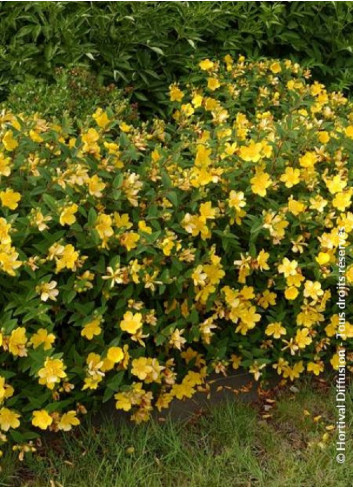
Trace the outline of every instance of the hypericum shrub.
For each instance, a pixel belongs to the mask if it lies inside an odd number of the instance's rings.
[[[309,74],[289,61],[246,62],[243,56],[234,61],[228,54],[223,61],[201,61],[198,86],[170,86],[170,96],[174,108],[172,121],[140,123],[136,128],[109,110],[97,109],[88,125],[80,131],[40,118],[1,114],[0,195],[0,283],[1,289],[0,418],[1,439],[12,438],[21,452],[35,449],[28,441],[38,435],[29,430],[31,425],[42,430],[68,430],[80,422],[81,414],[114,396],[117,409],[131,412],[136,422],[148,419],[153,408],[167,408],[173,398],[183,399],[204,388],[209,371],[227,373],[242,366],[258,380],[274,372],[292,381],[306,371],[316,374],[338,368],[341,348],[353,338],[352,303],[343,291],[353,283],[352,244],[353,118],[352,105],[339,93],[329,93],[321,83],[308,83]],[[339,294],[345,301],[345,311],[337,306]],[[348,368],[352,369],[352,354],[347,351]]]

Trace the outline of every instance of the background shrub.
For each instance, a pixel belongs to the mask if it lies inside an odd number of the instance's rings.
[[[53,74],[53,82],[49,84],[45,79],[40,79],[27,75],[25,81],[12,85],[6,101],[2,103],[2,107],[15,113],[32,114],[38,112],[41,116],[61,119],[64,117],[69,119],[76,124],[82,124],[88,116],[91,116],[97,106],[111,107],[114,112],[129,120],[137,117],[136,111],[123,94],[113,83],[108,86],[103,85],[102,81],[97,75],[82,68],[73,68],[67,69],[57,68]]]
[[[165,87],[181,75],[189,72],[189,66],[202,57],[215,55],[220,56],[230,51],[240,52],[250,56],[264,55],[276,57],[290,57],[313,69],[316,78],[329,84],[335,89],[349,88],[353,82],[352,66],[353,32],[353,7],[351,2],[2,2],[0,8],[0,82],[3,98],[15,81],[23,80],[26,74],[52,81],[57,67],[89,66],[109,83],[114,80],[121,86],[132,87],[134,100],[139,102],[144,112],[163,112],[166,102]]]

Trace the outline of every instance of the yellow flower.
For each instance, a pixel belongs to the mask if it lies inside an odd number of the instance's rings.
[[[299,160],[300,166],[302,166],[304,168],[313,168],[316,163],[317,163],[318,159],[316,153],[312,152],[306,152]]]
[[[12,210],[14,210],[18,207],[18,203],[21,199],[21,194],[12,190],[13,189],[9,188],[4,191],[0,191],[0,198],[2,205],[2,206],[7,207]]]
[[[30,342],[33,346],[35,349],[39,346],[43,344],[44,351],[45,350],[49,350],[52,346],[55,340],[55,335],[51,333],[49,335],[47,330],[42,328],[40,328],[36,333],[31,336]]]
[[[212,150],[203,145],[199,144],[197,147],[195,161],[195,166],[200,167],[205,167],[209,166],[211,162],[211,158],[210,158]]]
[[[276,74],[281,72],[282,71],[281,66],[279,62],[276,61],[270,64],[270,69],[272,72],[272,73]]]
[[[236,211],[240,212],[243,207],[245,207],[246,203],[243,192],[236,192],[232,190],[229,195],[228,204],[230,208],[234,208]]]
[[[88,184],[89,194],[95,197],[99,198],[103,196],[103,195],[102,191],[105,189],[106,185],[97,175],[95,175],[88,180]]]
[[[257,364],[259,363],[256,361],[250,366],[249,371],[250,374],[251,372],[254,376],[255,381],[258,381],[262,374],[261,370],[265,368],[266,364],[265,363],[261,364]]]
[[[100,334],[102,330],[101,326],[100,328],[101,322],[101,318],[96,318],[88,323],[84,325],[84,326],[81,332],[81,336],[85,337],[89,340],[92,340],[94,336],[96,336]]]
[[[304,368],[303,361],[299,361],[292,368],[288,365],[284,365],[283,368],[283,375],[284,379],[289,377],[292,381],[295,379],[300,377],[300,375],[304,370]]]
[[[228,54],[223,57],[225,58],[223,58],[225,63],[228,64],[233,64],[233,57],[232,59],[231,55]]]
[[[312,343],[312,338],[309,336],[310,332],[308,328],[304,328],[299,330],[298,330],[296,334],[295,341],[298,346],[300,349],[304,349],[304,348]]]
[[[0,426],[1,430],[6,432],[10,429],[15,429],[19,427],[20,425],[20,420],[19,422],[20,415],[9,409],[8,408],[2,407],[0,410]]]
[[[351,206],[352,192],[351,190],[344,192],[340,192],[336,194],[334,200],[333,198],[332,204],[335,208],[343,212],[347,208]],[[1,193],[0,196],[1,198]]]
[[[287,167],[284,173],[284,174],[281,175],[280,180],[284,183],[287,188],[291,188],[295,185],[297,185],[300,181],[300,170],[291,167]]]
[[[73,245],[70,244],[65,246],[62,254],[61,257],[56,259],[56,272],[60,272],[61,270],[65,268],[73,270],[77,269],[76,268],[76,263],[79,257],[79,254],[75,249]]]
[[[39,380],[39,384],[48,386],[47,387],[52,390],[54,388],[55,384],[60,382],[60,380],[66,377],[65,368],[66,368],[62,360],[53,358],[47,358],[44,363],[44,365],[38,372]]]
[[[338,350],[332,357],[330,361],[331,364],[333,369],[336,370],[338,370],[340,366],[341,367],[345,366],[346,362],[345,361],[345,356],[339,354],[340,350],[339,348]]]
[[[108,124],[109,126],[110,121],[108,117],[106,112],[101,108],[97,108],[96,112],[95,112],[92,117],[96,122],[99,127],[104,129]]]
[[[9,233],[11,229],[11,226],[4,218],[0,217],[0,244],[5,245],[7,245],[11,243],[11,238]]]
[[[257,322],[261,321],[261,315],[257,313],[256,312],[256,308],[252,306],[250,308],[242,310],[240,310],[239,314],[241,321],[239,325],[236,329],[236,332],[240,332],[243,336],[244,335],[248,332],[247,331],[254,328]]]
[[[270,256],[270,254],[264,251],[266,250],[262,249],[256,258],[257,264],[260,270],[269,270],[269,266],[267,263],[268,260]]]
[[[3,153],[0,152],[0,175],[7,176],[9,176],[11,173],[11,160],[9,157],[5,157]]]
[[[325,252],[320,252],[316,258],[317,263],[319,263],[319,265],[325,265],[330,262],[331,258],[330,254]]]
[[[297,297],[299,293],[298,289],[296,287],[292,286],[285,288],[285,298],[288,300],[295,300]]]
[[[332,315],[330,323],[325,327],[325,332],[328,337],[331,337],[335,335],[339,324],[339,318],[338,314]]]
[[[112,362],[115,363],[119,363],[124,357],[124,353],[121,347],[110,347],[108,350],[107,354],[107,358]]]
[[[29,135],[32,140],[33,141],[39,143],[43,142],[43,138],[38,134],[38,132],[32,129],[29,131]]]
[[[120,128],[122,132],[127,133],[131,132],[133,128],[132,126],[127,124],[124,122],[123,122],[119,125],[119,129]]]
[[[59,293],[59,289],[56,289],[57,283],[56,281],[52,281],[47,283],[42,283],[37,286],[36,287],[36,292],[41,295],[40,296],[42,301],[44,302],[48,301],[48,299],[55,301]]]
[[[296,216],[304,212],[305,210],[305,204],[296,200],[291,197],[288,202],[288,208],[291,213],[295,216]]]
[[[339,357],[338,353],[335,353],[330,360],[331,365],[334,370],[338,370],[339,368]]]
[[[76,220],[75,214],[78,210],[78,208],[77,204],[73,204],[69,206],[64,208],[61,212],[60,217],[60,223],[62,226],[66,225],[70,225],[77,221]]]
[[[319,141],[323,144],[325,144],[330,141],[330,136],[328,132],[326,131],[319,131],[318,137]]]
[[[309,362],[307,366],[307,370],[308,372],[312,372],[317,376],[322,372],[324,371],[324,366],[323,362]]]
[[[73,426],[77,426],[81,423],[80,422],[75,411],[71,410],[66,413],[62,415],[58,424],[58,428],[63,431],[69,431],[71,430]]]
[[[9,340],[9,351],[15,356],[23,357],[27,355],[26,342],[27,344],[26,329],[23,327],[18,327],[12,331]]]
[[[170,337],[169,344],[172,348],[175,348],[181,351],[184,347],[186,340],[182,335],[184,333],[184,329],[180,330],[177,327],[172,333]],[[211,333],[211,329],[216,327],[213,325],[207,323],[212,323],[212,318],[210,321],[206,321],[202,324],[200,328],[203,338],[209,338],[209,337]],[[209,343],[207,340],[204,342]]]
[[[296,273],[286,277],[287,285],[289,286],[293,286],[299,288],[301,285],[301,281],[302,283],[305,279],[305,278],[302,274],[298,273]]]
[[[164,239],[161,244],[162,250],[165,256],[170,256],[173,248],[174,248],[174,243],[172,238],[170,237],[168,237]]]
[[[286,329],[283,327],[281,322],[275,322],[269,324],[266,329],[265,332],[268,336],[272,336],[276,339],[279,339],[281,336],[286,334]]]
[[[129,251],[137,247],[137,244],[140,238],[139,234],[132,232],[126,232],[121,236],[120,241],[120,243]]]
[[[352,125],[345,127],[345,135],[350,138],[353,139],[353,125]]]
[[[202,95],[199,94],[195,94],[192,99],[192,103],[195,108],[197,108],[201,106],[202,105],[203,99]]]
[[[32,425],[39,428],[43,430],[45,430],[52,424],[53,420],[53,419],[48,412],[44,409],[40,410],[37,410],[33,411]]]
[[[267,188],[271,186],[272,182],[270,178],[270,175],[265,172],[260,171],[255,174],[255,176],[250,180],[251,184],[251,188],[253,192],[254,193],[261,196],[262,197],[266,196],[267,192]]]
[[[288,368],[288,362],[282,358],[279,358],[277,362],[273,364],[273,369],[274,367],[279,375],[282,374],[285,368]]]
[[[262,157],[262,151],[263,147],[261,143],[255,143],[254,141],[250,141],[252,142],[247,146],[241,146],[239,149],[239,155],[244,161],[251,162],[258,162]]]
[[[195,390],[191,384],[185,383],[181,383],[183,384],[174,384],[171,391],[172,396],[180,400],[182,400],[185,398],[191,398],[195,392]]]
[[[143,220],[138,222],[138,226],[139,230],[148,234],[151,234],[152,232],[152,228],[149,226],[147,226],[145,221]]]
[[[159,382],[160,380],[160,372],[164,369],[159,364],[158,360],[154,358],[139,357],[139,358],[133,360],[132,363],[131,373],[146,383]]]
[[[116,409],[120,409],[125,411],[128,412],[132,408],[132,404],[130,399],[127,395],[127,394],[122,392],[114,395],[115,400],[117,401],[116,404]]]
[[[150,364],[149,363],[149,359],[144,357],[139,357],[141,358],[135,359],[132,362],[132,366],[131,373],[136,376],[141,380],[145,380],[148,375],[152,372],[152,368]]]
[[[105,241],[114,234],[114,231],[112,227],[113,222],[111,216],[106,214],[100,214],[97,218],[95,224],[95,228],[98,233],[99,237],[104,241]]]
[[[201,69],[201,70],[208,71],[212,70],[214,67],[214,62],[210,61],[209,59],[205,59],[200,62],[199,65]]]
[[[118,144],[116,143],[110,142],[106,142],[105,140],[104,145],[104,147],[107,149],[109,154],[119,156],[120,154],[119,150],[120,148]]]
[[[208,218],[209,219],[215,219],[216,212],[216,208],[212,208],[212,204],[209,200],[208,202],[202,203],[199,208],[200,216],[202,222],[206,222]]]
[[[321,287],[321,284],[317,281],[314,282],[309,280],[305,282],[304,287],[304,296],[312,298],[314,300],[316,300],[324,294],[324,292]]]
[[[48,229],[48,225],[46,223],[52,220],[51,216],[44,216],[40,210],[34,210],[33,213],[33,224],[37,227],[39,231],[44,231],[44,230]]]
[[[6,380],[5,378],[0,376],[0,404],[2,404],[5,399],[12,397],[13,393],[14,395],[14,391],[13,387],[8,384],[6,384]]]
[[[287,257],[283,258],[282,262],[278,267],[278,271],[283,274],[286,278],[293,275],[296,275],[297,272],[298,262],[295,260],[290,261]]]
[[[5,272],[12,276],[15,276],[15,270],[21,266],[22,262],[17,259],[19,255],[14,248],[8,245],[0,246],[0,270]]]
[[[330,179],[325,179],[325,182],[328,189],[331,194],[335,194],[339,192],[342,192],[347,185],[347,181],[340,176],[341,175],[337,175]]]
[[[172,84],[171,86],[170,84],[169,90],[170,100],[180,102],[183,98],[184,94],[176,84]]]
[[[191,183],[193,186],[198,187],[207,185],[211,182],[213,181],[213,177],[211,173],[205,168],[198,169],[196,168],[193,172]]]
[[[275,305],[276,303],[277,294],[267,289],[262,294],[258,299],[258,305],[263,308],[266,309],[271,305]]]
[[[232,367],[235,370],[239,368],[241,364],[242,358],[243,357],[233,354],[231,355]]]
[[[323,212],[324,209],[328,203],[328,201],[322,198],[322,197],[318,195],[314,197],[316,198],[310,198],[310,208],[319,212]]]
[[[133,314],[130,310],[124,314],[123,319],[120,323],[120,327],[122,330],[127,332],[131,334],[135,334],[142,326],[142,317],[141,313],[137,313]]]
[[[220,83],[218,79],[214,77],[210,77],[212,78],[208,78],[208,83],[207,85],[210,90],[213,91],[220,87]]]
[[[190,103],[186,103],[188,104],[182,104],[181,107],[182,112],[188,117],[192,116],[194,113],[194,109]]]
[[[14,139],[13,135],[13,131],[9,130],[4,134],[2,141],[2,142],[4,146],[7,151],[12,151],[18,147],[18,142]]]
[[[115,212],[114,215],[114,222],[115,226],[119,228],[124,228],[129,229],[134,225],[130,222],[129,215],[125,213],[121,215],[119,213]]]
[[[90,128],[87,132],[82,134],[82,138],[83,146],[82,151],[84,152],[96,154],[99,153],[99,147],[97,143],[98,139],[99,141],[99,135],[95,128]]]

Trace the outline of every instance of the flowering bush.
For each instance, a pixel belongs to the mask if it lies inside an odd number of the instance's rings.
[[[347,295],[346,323],[337,305],[338,255],[346,251],[346,286],[353,283],[352,246],[353,224],[352,199],[353,106],[339,93],[329,93],[321,83],[309,83],[309,73],[289,61],[248,62],[226,56],[223,62],[201,61],[198,86],[170,86],[170,97],[174,112],[171,121],[156,120],[132,126],[108,109],[97,108],[88,126],[78,130],[39,118],[3,113],[1,117],[0,184],[1,217],[0,224],[1,341],[0,354],[0,429],[3,442],[9,434],[22,452],[34,449],[28,441],[37,435],[30,427],[65,431],[78,424],[86,408],[114,397],[117,409],[131,412],[136,422],[147,420],[153,407],[163,409],[175,398],[182,399],[205,387],[206,375],[212,371],[226,373],[241,366],[259,379],[274,372],[291,381],[307,370],[315,375],[338,366],[340,344],[353,338],[353,326],[347,319],[353,311]]]

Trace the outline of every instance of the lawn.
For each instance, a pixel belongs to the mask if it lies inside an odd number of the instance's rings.
[[[75,431],[65,435],[58,435],[44,441],[44,445],[37,454],[28,458],[21,464],[11,455],[7,455],[3,461],[3,470],[0,480],[2,486],[118,486],[297,486],[350,486],[353,476],[352,426],[353,405],[351,399],[347,406],[347,436],[346,463],[340,466],[335,459],[335,432],[330,430],[336,421],[334,390],[324,382],[304,381],[294,389],[284,388],[275,397],[275,403],[268,402],[265,396],[261,401],[248,405],[237,399],[212,407],[208,412],[199,412],[186,421],[167,420],[164,424],[156,420],[136,427],[112,416],[106,416],[98,424],[91,419]]]

